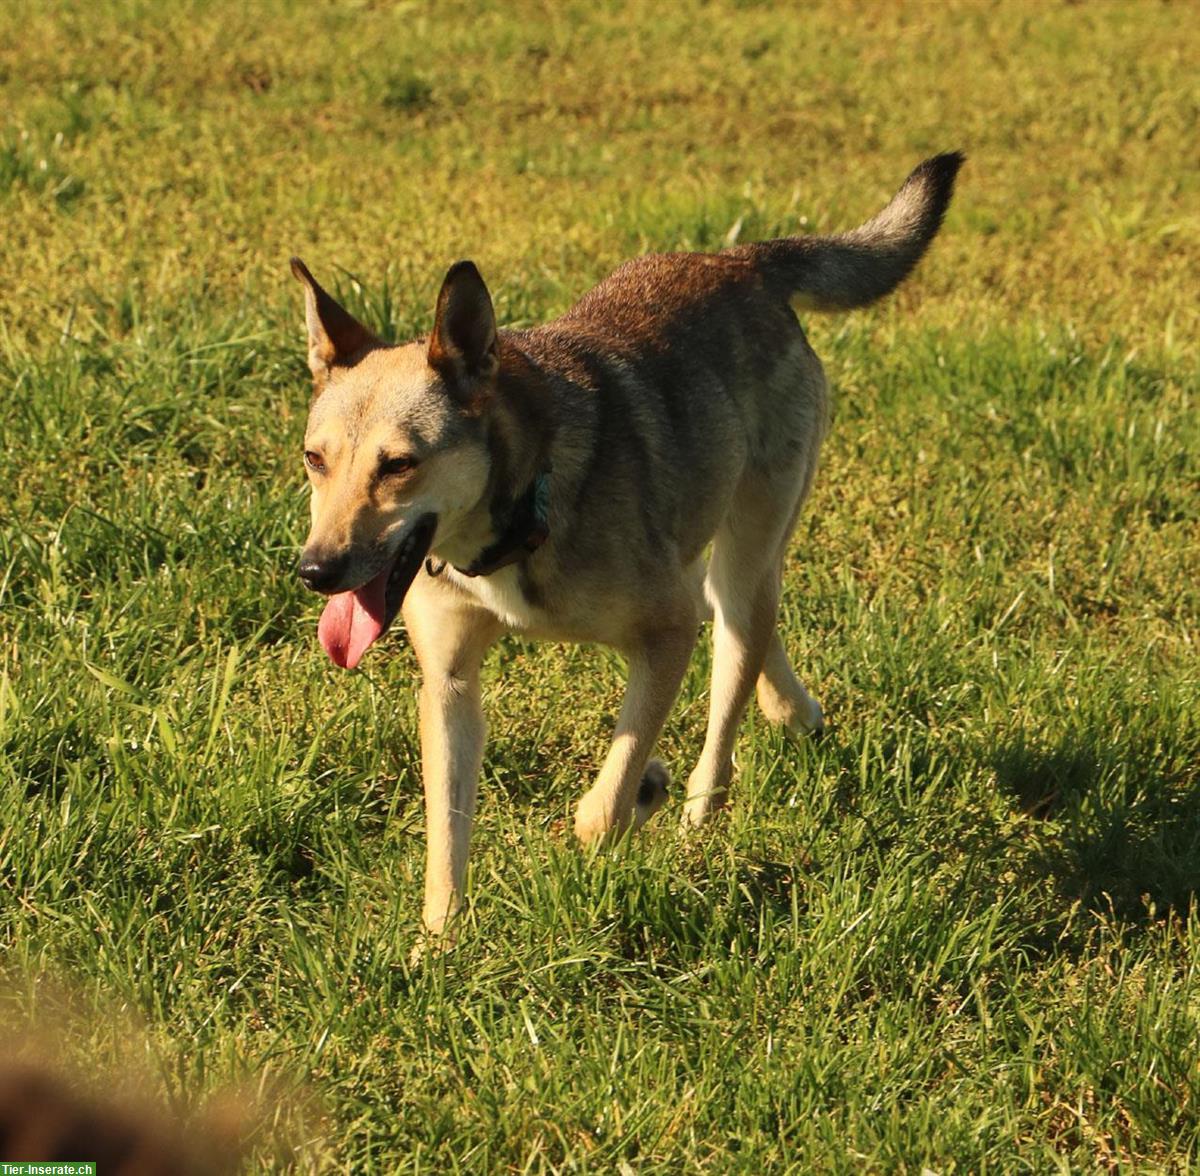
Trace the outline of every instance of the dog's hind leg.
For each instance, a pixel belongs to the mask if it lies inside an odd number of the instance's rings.
[[[628,685],[610,749],[595,784],[578,802],[574,829],[581,842],[589,844],[643,823],[665,800],[665,771],[660,763],[647,767],[648,757],[675,698],[697,636],[697,622],[688,596],[682,591],[677,602],[659,614],[670,618],[670,624],[650,631],[627,651],[629,666]]]
[[[824,728],[824,719],[820,702],[810,694],[794,672],[777,630],[771,638],[762,671],[757,679],[756,690],[758,705],[768,721],[782,725],[793,735],[819,734]]]
[[[682,819],[685,826],[699,825],[725,803],[732,772],[734,743],[750,695],[760,677],[777,672],[773,658],[769,669],[766,662],[773,651],[779,595],[779,562],[777,554],[787,529],[788,515],[777,512],[777,496],[768,485],[751,483],[740,488],[733,509],[715,537],[706,588],[714,610],[713,665],[708,728],[700,759],[690,777]]]
[[[427,852],[423,920],[429,932],[439,935],[462,905],[470,840],[486,731],[481,701],[480,666],[484,655],[503,627],[492,615],[468,604],[422,574],[405,599],[403,616],[422,671],[420,698],[420,733],[426,812]]]

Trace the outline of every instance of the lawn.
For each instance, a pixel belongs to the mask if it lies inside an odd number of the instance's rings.
[[[221,1089],[262,1093],[271,1109],[251,1166],[325,1172],[914,1172],[1180,1171],[1200,1166],[1200,159],[1200,36],[1189,4],[1146,3],[472,4],[6,0],[0,17],[0,860],[0,1021],[53,1034],[64,1063],[115,1082],[137,1070],[157,1098],[189,1116]],[[459,256],[475,258],[510,326],[552,317],[628,255],[852,226],[876,211],[923,156],[954,147],[970,156],[941,237],[900,294],[872,311],[805,322],[839,397],[818,486],[794,538],[783,587],[785,642],[832,724],[822,741],[793,743],[752,714],[744,724],[730,816],[694,836],[677,832],[679,797],[632,846],[587,861],[571,840],[568,813],[600,763],[623,686],[621,659],[605,650],[505,642],[491,654],[485,690],[491,724],[464,931],[454,950],[416,960],[423,856],[413,657],[399,626],[353,675],[332,668],[315,641],[319,605],[293,574],[308,512],[300,454],[308,391],[300,291],[286,269],[292,252],[388,338],[428,331],[441,274]],[[709,651],[702,641],[660,749],[681,778],[702,744]]]

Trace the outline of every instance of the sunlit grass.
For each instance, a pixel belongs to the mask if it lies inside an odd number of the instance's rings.
[[[911,1171],[1188,1170],[1200,1162],[1196,887],[1200,868],[1200,496],[1196,272],[1200,272],[1199,47],[1184,5],[819,5],[539,6],[54,4],[17,0],[0,11],[0,273],[0,432],[0,941],[12,1020],[53,1015],[42,978],[64,982],[95,1015],[66,1029],[63,1053],[92,1067],[120,1064],[112,1004],[140,1017],[161,1090],[185,1110],[216,1089],[261,1077],[327,1109],[323,1148],[297,1125],[302,1169],[353,1171]],[[454,952],[414,965],[423,852],[412,655],[398,630],[355,676],[333,671],[315,643],[316,609],[292,573],[307,510],[297,456],[306,404],[298,293],[285,268],[292,251],[389,337],[427,330],[440,274],[459,255],[479,260],[506,323],[541,322],[630,253],[854,224],[877,209],[920,156],[955,146],[971,156],[943,234],[911,284],[878,311],[806,324],[838,390],[837,420],[787,570],[782,614],[789,648],[832,722],[822,742],[797,746],[752,716],[742,732],[733,812],[709,833],[681,840],[670,809],[628,852],[588,862],[564,819],[601,759],[621,690],[620,660],[603,651],[506,643],[491,655],[486,690],[491,727],[465,934]],[[702,742],[708,651],[700,646],[660,749],[681,776]]]

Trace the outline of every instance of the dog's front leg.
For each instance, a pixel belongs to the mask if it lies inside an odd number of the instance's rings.
[[[481,610],[468,605],[422,575],[404,603],[405,621],[422,670],[420,698],[420,729],[426,815],[427,854],[423,922],[429,932],[440,935],[461,908],[486,728],[481,701],[480,668],[484,654],[501,629],[499,621]]]
[[[585,845],[624,831],[633,823],[635,801],[647,760],[675,698],[697,636],[697,629],[691,605],[684,601],[676,611],[670,628],[658,629],[628,650],[629,672],[627,688],[611,746],[596,783],[578,802],[574,831]]]

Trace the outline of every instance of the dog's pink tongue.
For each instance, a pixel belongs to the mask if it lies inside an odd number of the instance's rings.
[[[339,593],[330,597],[321,615],[318,631],[319,640],[331,660],[341,668],[354,669],[367,649],[383,631],[386,612],[385,597],[389,568],[385,570],[356,591]]]

